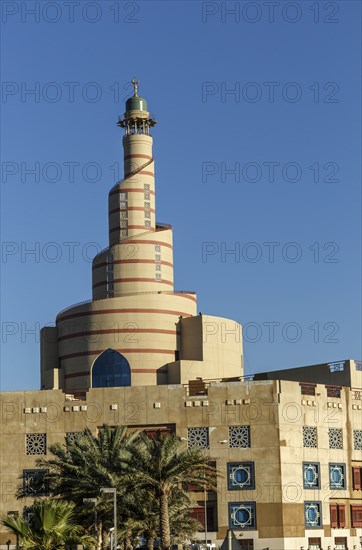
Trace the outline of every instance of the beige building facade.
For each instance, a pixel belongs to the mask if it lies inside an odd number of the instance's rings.
[[[60,390],[27,391],[1,394],[1,512],[22,511],[37,494],[47,494],[41,471],[36,468],[36,459],[47,454],[51,443],[61,442],[88,427],[95,432],[104,423],[148,430],[152,434],[156,429],[177,434],[188,447],[202,447],[215,463],[221,475],[216,493],[207,492],[207,540],[219,547],[225,544],[227,530],[232,529],[235,548],[250,550],[268,550],[333,549],[360,549],[362,538],[362,496],[361,485],[362,463],[362,363],[350,360],[336,363],[354,380],[354,387],[335,385],[339,372],[331,373],[334,363],[319,366],[325,373],[325,383],[304,383],[305,369],[299,368],[301,381],[275,380],[192,380],[187,384],[167,384],[142,386],[95,388],[75,397]],[[192,492],[195,516],[204,524],[204,493]],[[15,493],[19,485],[23,485],[24,499],[16,500]],[[1,532],[0,540],[3,545],[9,536]],[[196,538],[203,540],[206,532],[200,532]]]
[[[125,115],[118,125],[126,131],[123,140],[125,177],[112,188],[109,194],[109,246],[93,260],[93,297],[89,302],[74,305],[57,314],[56,325],[41,330],[41,391],[1,393],[0,472],[1,493],[0,512],[22,513],[35,497],[48,494],[43,472],[36,465],[36,458],[48,456],[51,443],[68,441],[86,427],[96,432],[103,423],[147,430],[151,436],[157,430],[178,435],[186,447],[202,447],[221,473],[217,492],[200,493],[188,487],[194,502],[193,514],[205,528],[195,538],[225,548],[228,531],[232,536],[233,550],[362,550],[362,361],[349,360],[258,374],[253,377],[244,377],[242,355],[242,328],[236,321],[198,313],[195,292],[174,290],[172,226],[156,222],[154,163],[150,131],[155,124],[149,113],[146,100],[138,96],[135,83],[135,95],[127,101]],[[10,535],[0,530],[0,548],[5,548]],[[24,499],[14,496],[20,484]]]

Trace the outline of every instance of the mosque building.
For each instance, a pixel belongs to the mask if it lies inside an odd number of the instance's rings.
[[[150,114],[146,100],[138,95],[138,82],[133,80],[134,95],[126,101],[124,117],[117,122],[123,132],[124,178],[110,189],[108,201],[109,245],[94,258],[92,266],[92,299],[66,308],[57,315],[55,325],[41,329],[41,391],[2,392],[1,397],[0,465],[1,496],[0,513],[23,513],[34,497],[47,494],[43,470],[36,467],[36,459],[46,456],[50,445],[74,437],[87,426],[94,431],[104,423],[146,430],[151,436],[156,431],[178,434],[184,446],[204,448],[221,473],[217,491],[191,491],[194,502],[192,513],[203,526],[203,531],[195,535],[195,540],[207,541],[211,548],[224,546],[231,535],[233,550],[362,550],[362,361],[346,360],[243,376],[242,326],[234,320],[198,313],[196,292],[174,289],[173,240],[172,225],[156,221],[155,160],[152,153],[154,120]],[[0,548],[6,549],[9,534],[0,528]],[[15,498],[20,479],[25,499]]]

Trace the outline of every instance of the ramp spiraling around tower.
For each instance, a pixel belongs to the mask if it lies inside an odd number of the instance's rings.
[[[241,327],[230,320],[208,321],[210,327],[203,327],[203,316],[197,316],[196,293],[174,290],[173,248],[172,225],[156,223],[155,186],[155,163],[152,150],[153,140],[149,132],[156,123],[147,110],[147,102],[134,91],[134,96],[127,100],[124,118],[117,123],[126,132],[123,138],[124,160],[124,178],[113,186],[109,193],[109,245],[94,258],[92,266],[92,300],[67,308],[58,314],[55,328],[48,327],[42,330],[42,387],[47,388],[62,388],[68,393],[90,388],[95,384],[122,385],[119,381],[127,379],[132,386],[180,383],[183,378],[182,369],[189,376],[206,368],[206,348],[213,348],[209,357],[215,356],[204,375],[207,379],[216,372],[234,376],[242,375],[241,350]],[[221,340],[221,326],[215,331],[211,324],[228,322],[235,325],[235,334],[239,334],[238,341],[228,347],[230,352],[215,353],[217,342],[211,343],[211,331]],[[127,364],[130,368],[130,377],[119,372],[112,381],[111,375],[102,377],[99,369],[111,372],[117,368],[107,365],[107,358],[115,357],[118,365]],[[97,362],[97,378],[91,374],[95,362],[102,356],[102,362]],[[194,322],[186,326],[186,320],[196,318]],[[196,362],[195,369],[189,362]]]

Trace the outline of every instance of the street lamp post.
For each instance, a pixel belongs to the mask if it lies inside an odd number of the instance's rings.
[[[117,499],[117,495],[116,488],[112,487],[113,488],[101,488],[100,491],[102,493],[109,493],[113,494],[114,510],[114,529],[113,546],[114,550],[117,550]]]
[[[207,550],[207,539],[208,535],[207,522],[208,517],[207,516],[207,497],[206,486],[204,489],[204,512],[205,536],[205,550]]]
[[[112,527],[109,529],[110,541],[110,548],[112,549],[114,545],[113,541],[114,533],[114,527]]]

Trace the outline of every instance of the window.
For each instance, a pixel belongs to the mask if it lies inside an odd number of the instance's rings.
[[[150,194],[149,193],[145,193],[144,195],[144,199],[146,200],[150,200]]]
[[[255,481],[254,466],[254,462],[244,462],[242,463],[228,463],[227,467],[228,481],[228,490],[239,489],[255,489]]]
[[[126,230],[122,229],[121,232],[121,236],[124,237],[128,236],[128,230]]]
[[[308,538],[308,550],[321,550],[322,546],[321,545],[321,538],[315,537],[310,537],[312,538]]]
[[[161,265],[156,265],[155,268],[156,271],[161,271]]]
[[[302,395],[310,395],[315,396],[316,390],[315,391],[316,385],[314,384],[306,384],[302,383],[304,384],[300,384],[301,392]]]
[[[123,355],[116,351],[111,349],[107,349],[94,362],[92,370],[92,387],[122,387],[131,385],[131,371],[130,366],[127,360]]]
[[[128,216],[128,215],[127,211],[120,211],[120,217],[123,218],[127,218]]]
[[[355,365],[356,371],[362,371],[362,361],[355,361]]]
[[[153,428],[149,429],[149,428],[145,429],[144,432],[149,439],[158,440],[158,441],[165,437],[172,435],[174,433],[174,429],[170,427],[163,427],[159,428]]]
[[[46,479],[46,475],[48,472],[48,470],[42,469],[32,469],[30,470],[23,470],[23,496],[47,496],[49,493],[49,485]]]
[[[317,428],[315,427],[307,426],[303,426],[303,447],[317,448]]]
[[[240,549],[243,550],[254,550],[254,543],[253,539],[242,539],[238,541],[240,546]]]
[[[121,201],[120,204],[120,208],[127,208],[127,202],[123,201]]]
[[[149,211],[145,211],[144,214],[145,218],[151,218],[151,213]]]
[[[26,455],[46,455],[46,433],[40,433],[38,434],[26,434]]]
[[[250,448],[251,444],[250,435],[250,426],[245,425],[243,426],[233,426],[229,427],[229,448]]]
[[[218,530],[217,521],[217,501],[207,501],[206,515],[207,517],[207,531],[209,532],[213,531],[213,532]],[[195,519],[201,524],[202,528],[201,530],[205,530],[205,513],[204,502],[197,502],[195,506],[190,510],[190,516]]]
[[[114,281],[114,274],[112,272],[108,272],[110,273],[107,273],[107,282],[111,282]]]
[[[196,447],[207,448],[209,447],[209,432],[207,427],[196,427],[194,428],[188,428],[188,448],[192,448]]]
[[[145,220],[145,227],[150,227],[151,226],[151,222],[149,220]]]
[[[126,192],[121,192],[120,195],[120,199],[123,200],[127,200],[128,196],[128,193]]]
[[[189,380],[188,383],[188,395],[190,396],[203,395],[207,395],[207,390],[205,382],[201,379],[198,379],[194,380]]]
[[[339,386],[326,386],[327,392],[327,397],[331,397],[340,398],[341,396],[341,387]]]
[[[159,281],[161,281],[161,274],[160,273],[156,273],[155,275],[155,279]]]
[[[329,441],[329,448],[334,449],[343,449],[343,438],[342,429],[338,428],[330,428],[328,429]]]
[[[333,464],[329,463],[329,473],[330,489],[346,489],[345,464]]]
[[[334,542],[335,546],[334,547],[335,550],[347,550],[347,537],[335,537]]]
[[[346,526],[346,519],[345,506],[343,505],[339,505],[335,504],[337,505],[330,505],[330,526],[333,528],[342,528]]]
[[[144,207],[146,208],[150,208],[150,202],[144,202]]]
[[[144,189],[146,190],[150,190],[150,184],[144,184]]]
[[[114,265],[113,263],[109,263],[108,265],[107,263],[106,270],[108,272],[113,272],[114,270]]]
[[[160,252],[161,250],[161,246],[159,245],[155,245],[155,252]]]
[[[125,221],[121,221],[120,226],[122,228],[127,228],[128,223],[127,220],[123,220]]]
[[[308,528],[319,528],[322,526],[321,507],[321,503],[318,501],[312,501],[308,502],[305,502],[304,505],[305,527]]]
[[[256,530],[256,502],[230,502],[229,505],[229,525],[230,529],[239,530]]]
[[[156,254],[155,257],[155,261],[158,262],[156,261],[161,261],[161,255],[160,254]]]
[[[336,372],[340,372],[344,371],[344,367],[345,361],[338,361],[340,362],[336,362],[328,363],[329,369],[329,370],[331,373]]]
[[[309,489],[320,488],[320,463],[313,463],[303,462],[303,485],[305,489]]]
[[[358,505],[354,505],[352,506],[351,507],[351,523],[352,527],[362,527],[362,506]]]
[[[356,466],[358,467],[352,467],[352,471],[353,489],[356,490],[361,490],[361,477],[362,467]]]
[[[113,254],[108,254],[107,257],[107,261],[108,263],[112,263],[113,261]]]
[[[356,429],[358,430],[353,430],[354,448],[356,450],[362,450],[362,430]]]

